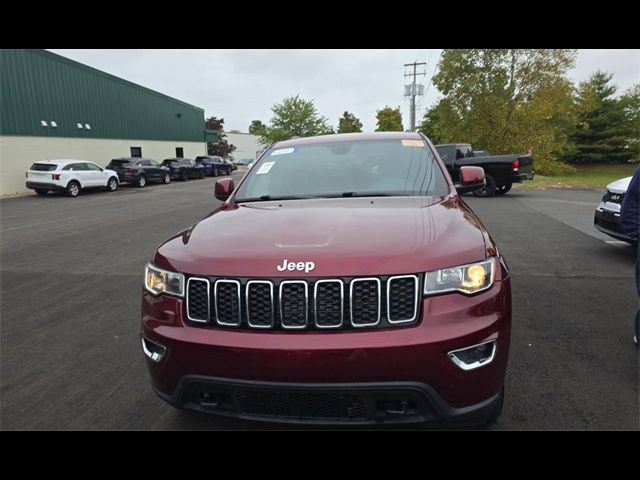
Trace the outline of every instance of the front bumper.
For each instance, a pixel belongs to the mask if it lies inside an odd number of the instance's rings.
[[[484,423],[500,401],[500,393],[477,404],[461,408],[453,408],[429,385],[417,382],[327,383],[294,383],[250,381],[192,375],[183,377],[173,394],[169,395],[154,388],[157,395],[175,407],[248,420],[266,421],[284,423],[363,425],[389,423],[440,423],[450,425],[478,425]]]
[[[619,222],[620,213],[618,212],[605,209],[599,207],[595,210],[594,217],[594,227],[598,230],[616,239],[631,243],[638,240],[627,235],[622,229]]]
[[[416,324],[404,327],[348,331],[259,331],[197,326],[184,320],[184,305],[181,299],[144,293],[142,301],[142,336],[167,348],[160,362],[147,361],[154,389],[162,398],[177,406],[219,414],[262,420],[341,423],[420,422],[474,423],[473,419],[485,418],[495,403],[503,386],[509,350],[511,318],[511,299],[510,278],[505,278],[487,291],[471,297],[456,293],[424,298],[422,302],[422,319]],[[496,340],[494,360],[477,369],[466,371],[455,365],[447,355],[451,351],[488,341]],[[308,416],[296,414],[306,404],[335,406],[336,398],[350,398],[369,413],[351,418],[338,418],[311,411]],[[407,407],[403,414],[387,414],[375,405],[388,400]],[[283,399],[291,399],[293,413],[281,412]],[[246,397],[254,400],[248,407],[244,404]]]

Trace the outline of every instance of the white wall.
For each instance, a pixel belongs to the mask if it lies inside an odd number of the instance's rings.
[[[200,142],[99,139],[65,138],[18,136],[0,136],[0,195],[8,195],[30,191],[25,186],[25,172],[33,162],[49,159],[76,159],[92,161],[104,167],[114,158],[130,156],[130,147],[142,147],[142,156],[160,161],[165,158],[174,157],[176,152],[176,147],[183,147],[185,158],[193,158],[200,155],[206,155],[206,143]]]
[[[258,152],[262,152],[263,148],[259,142],[260,137],[256,135],[252,135],[247,133],[232,133],[225,131],[227,137],[227,141],[237,147],[231,154],[235,160],[239,160],[245,158],[255,159]]]

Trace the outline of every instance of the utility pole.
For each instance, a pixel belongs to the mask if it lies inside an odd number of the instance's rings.
[[[421,84],[416,84],[416,76],[421,75],[426,76],[426,72],[417,72],[417,67],[421,65],[426,65],[426,62],[415,62],[408,64],[404,64],[405,67],[413,67],[413,72],[405,73],[404,77],[413,77],[412,83],[408,85],[405,85],[405,96],[410,96],[410,106],[411,132],[415,131],[415,99],[417,95],[423,95],[424,91],[424,86]]]

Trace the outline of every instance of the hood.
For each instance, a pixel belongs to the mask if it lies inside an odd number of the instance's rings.
[[[189,229],[178,234],[158,248],[153,262],[160,267],[196,275],[251,277],[357,276],[414,273],[473,262],[486,257],[483,227],[468,207],[457,196],[447,197],[396,197],[298,200],[246,203],[224,206]],[[316,267],[311,271],[278,271],[276,267],[285,262],[313,262]]]
[[[610,192],[619,194],[622,193],[626,193],[627,190],[632,178],[633,177],[629,176],[615,181],[607,185],[606,189],[610,191]]]

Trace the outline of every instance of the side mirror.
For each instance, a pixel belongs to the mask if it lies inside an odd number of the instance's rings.
[[[226,179],[221,179],[216,181],[214,190],[215,198],[223,202],[227,200],[235,188],[233,180],[229,178],[224,178]]]
[[[485,173],[483,167],[468,166],[460,167],[460,175],[461,183],[456,185],[456,189],[459,194],[480,190],[485,187]]]

